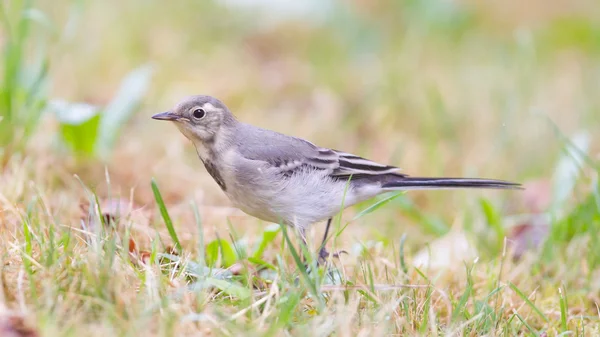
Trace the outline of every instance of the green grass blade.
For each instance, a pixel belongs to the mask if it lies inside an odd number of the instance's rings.
[[[305,282],[309,288],[310,293],[312,294],[319,305],[321,309],[324,305],[321,294],[318,292],[316,283],[311,278],[298,253],[294,247],[287,232],[285,225],[280,225],[282,230],[283,235],[288,246],[291,254]]]
[[[156,182],[154,178],[151,181],[151,185],[155,199],[159,208],[162,217],[164,221],[170,236],[175,244],[175,248],[180,252],[182,251],[182,247],[179,240],[175,230],[170,216],[168,212],[165,204]]]
[[[432,287],[428,287],[426,293],[426,298],[425,303],[423,309],[423,318],[421,322],[420,321],[419,332],[420,334],[424,335],[428,327],[429,323],[429,313],[431,306],[431,298],[433,290],[433,288]]]
[[[536,306],[528,299],[526,295],[511,282],[509,282],[509,287],[520,297],[546,322],[549,322],[549,320],[545,314]]]
[[[400,263],[402,270],[405,273],[403,274],[408,274],[408,268],[405,259],[405,250],[404,252],[405,246],[405,242],[407,237],[406,233],[402,235],[400,242],[399,252],[400,256]]]
[[[378,201],[372,205],[360,212],[352,219],[353,221],[358,219],[362,217],[375,211],[386,204],[402,195],[406,193],[404,191],[402,192],[396,193],[383,199]]]
[[[198,208],[196,203],[192,202],[191,205],[193,210],[195,221],[197,225],[198,231],[198,263],[201,267],[205,267],[206,265],[205,249],[204,242],[204,231],[202,222]]]
[[[466,270],[467,276],[467,285],[465,290],[462,296],[461,296],[457,305],[453,310],[451,320],[452,322],[456,322],[459,316],[464,315],[462,316],[468,317],[467,307],[467,303],[472,294],[473,288],[473,282],[471,272],[472,274],[472,267],[470,270],[467,266]]]
[[[539,336],[539,333],[530,325],[516,312],[514,314],[529,331],[532,336]]]
[[[277,270],[277,269],[274,265],[267,262],[259,258],[254,257],[250,256],[252,257],[248,257],[248,261],[257,266],[263,268],[267,268],[273,270]]]
[[[486,199],[482,198],[478,201],[480,201],[480,205],[489,226],[493,229],[496,234],[497,248],[501,248],[505,235],[505,231],[503,227],[501,217],[499,213],[495,208],[491,202]]]
[[[566,291],[564,287],[560,287],[562,288],[559,288],[560,301],[561,323],[562,332],[564,333],[568,331],[568,326],[567,321],[568,323],[567,312],[568,312],[567,297]]]
[[[472,289],[472,284],[468,283],[466,288],[459,300],[459,302],[456,306],[453,311],[451,320],[452,322],[456,322],[458,320],[459,316],[464,315],[467,309],[466,306],[469,299],[471,295]]]

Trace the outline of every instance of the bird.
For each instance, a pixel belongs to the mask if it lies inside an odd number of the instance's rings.
[[[325,246],[332,218],[343,209],[387,192],[405,190],[472,188],[487,189],[521,189],[521,184],[497,179],[434,177],[413,177],[401,172],[398,167],[380,163],[349,153],[316,145],[306,140],[255,126],[238,120],[223,102],[216,98],[206,95],[195,95],[184,98],[168,111],[153,115],[152,119],[172,122],[187,139],[192,142],[200,159],[208,172],[235,207],[252,216],[265,221],[289,226],[295,229],[306,245],[306,231],[314,224],[327,220],[325,232],[318,254],[319,262],[327,259],[330,255]]]

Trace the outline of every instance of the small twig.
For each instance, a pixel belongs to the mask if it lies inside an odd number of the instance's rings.
[[[253,304],[246,308],[239,311],[231,316],[230,320],[235,320],[240,317],[244,315],[245,313],[254,308],[261,305],[268,300],[275,294],[271,292],[270,294],[253,303]]]

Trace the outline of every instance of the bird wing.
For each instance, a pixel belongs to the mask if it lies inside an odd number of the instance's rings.
[[[335,153],[338,158],[337,160],[339,165],[337,169],[332,172],[333,176],[379,175],[393,173],[397,173],[400,169],[400,168],[393,166],[381,164],[352,154],[334,150],[328,150]]]
[[[262,129],[256,129],[251,133],[256,136],[251,139],[245,138],[243,144],[239,144],[238,148],[243,156],[248,159],[266,162],[273,167],[286,174],[292,174],[296,171],[307,169],[323,170],[333,177],[345,178],[350,176],[377,175],[396,173],[399,168],[374,162],[370,160],[351,154],[327,148],[319,147],[305,140]]]

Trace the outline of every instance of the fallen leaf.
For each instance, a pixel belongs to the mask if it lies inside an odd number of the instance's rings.
[[[548,235],[550,227],[546,220],[546,218],[542,216],[532,216],[528,221],[519,225],[513,227],[508,237],[508,243],[512,250],[513,258],[518,259],[522,257],[527,250],[534,250],[542,244]]]
[[[541,214],[548,210],[552,203],[552,186],[550,181],[541,179],[527,182],[523,184],[525,189],[521,195],[522,203],[531,216],[522,223],[511,228],[507,238],[513,254],[513,258],[518,259],[522,257],[528,250],[534,250],[541,245],[549,234],[549,224],[546,217]]]
[[[152,254],[148,251],[141,251],[139,255],[139,259],[143,264],[148,265],[150,261],[151,255]]]
[[[137,247],[135,242],[133,238],[129,238],[129,245],[128,249],[130,253],[136,253],[137,251]]]

